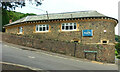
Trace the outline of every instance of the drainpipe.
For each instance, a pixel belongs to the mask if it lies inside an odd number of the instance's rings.
[[[76,45],[77,41],[74,41],[75,45],[74,52],[74,56],[75,58],[76,50]]]

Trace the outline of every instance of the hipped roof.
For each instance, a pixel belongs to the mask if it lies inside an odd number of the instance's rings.
[[[51,14],[48,14],[48,17],[47,14],[35,15],[34,16],[28,16],[21,19],[17,20],[18,21],[13,22],[4,26],[16,25],[15,24],[18,24],[23,22],[30,22],[30,21],[41,21],[41,20],[68,19],[68,18],[71,19],[71,18],[87,18],[87,17],[107,17],[107,16],[104,15],[100,13],[98,13],[97,11],[93,11],[92,9],[91,11],[77,11],[77,12],[51,13]],[[118,22],[117,19],[112,18],[112,19],[116,20]],[[108,17],[111,18],[111,17]],[[49,18],[48,18],[49,17]]]

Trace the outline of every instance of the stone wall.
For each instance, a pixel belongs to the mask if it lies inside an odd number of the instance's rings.
[[[93,51],[97,51],[97,61],[112,62],[114,62],[115,54],[115,48],[114,44],[115,40],[115,30],[114,30],[116,23],[114,21],[103,19],[89,19],[87,20],[75,20],[65,21],[49,22],[35,23],[37,22],[29,23],[24,23],[19,25],[15,25],[7,27],[6,26],[7,32],[5,33],[12,34],[17,34],[18,30],[18,27],[22,26],[23,28],[23,33],[25,33],[21,36],[12,35],[8,35],[4,34],[3,37],[4,37],[3,40],[8,42],[31,47],[45,50],[55,52],[64,54],[73,56],[75,47],[74,43],[69,42],[75,38],[80,40],[79,44],[77,44],[76,57],[85,58],[85,55],[84,50]],[[75,31],[61,31],[61,24],[63,23],[67,23],[68,21],[68,23],[73,22],[77,23],[77,30]],[[38,33],[35,32],[35,26],[38,24],[49,24],[50,26],[50,32]],[[92,29],[93,31],[93,36],[91,37],[83,37],[82,34],[82,30],[86,30],[87,29]],[[93,53],[87,53],[86,56],[86,58],[93,60],[95,59],[95,54]],[[101,43],[101,39],[102,40],[105,39],[109,41],[109,43],[105,45]],[[103,31],[106,30],[106,32]]]
[[[5,28],[7,29],[7,33],[10,33],[17,34],[18,29],[16,29],[20,26],[23,26],[24,31],[24,35],[29,35],[38,36],[48,39],[56,39],[64,41],[70,41],[74,39],[75,38],[77,38],[81,41],[79,42],[86,43],[101,43],[101,40],[104,39],[109,40],[109,43],[114,43],[115,41],[115,30],[114,32],[115,23],[107,21],[100,21],[102,20],[98,21],[100,20],[95,21],[91,20],[92,21],[68,21],[71,22],[76,22],[77,24],[77,26],[78,30],[76,31],[60,31],[60,24],[63,23],[67,23],[65,22],[57,22],[53,23],[55,22],[51,23],[52,22],[48,23],[32,23],[22,24],[14,27],[14,26],[10,28]],[[51,32],[43,33],[35,33],[35,29],[34,28],[36,24],[49,24],[51,26],[50,31]],[[93,36],[91,37],[82,37],[82,30],[86,30],[87,29],[92,29],[93,31]],[[104,31],[105,30],[108,32],[104,33]]]
[[[21,45],[34,48],[39,49],[45,50],[48,51],[59,53],[71,56],[74,56],[75,43],[74,43],[67,41],[61,41],[57,39],[49,39],[39,38],[41,37],[37,38],[33,38],[32,35],[30,38],[30,36],[28,37],[24,35],[18,35],[3,33],[3,35],[1,36],[3,36],[2,40],[10,43]],[[84,50],[93,51],[97,51],[97,55],[96,57],[97,61],[104,62],[114,63],[115,59],[114,60],[115,56],[115,50],[114,45],[110,45],[94,44],[87,44],[77,43],[76,46],[75,57],[82,58],[83,58],[84,60],[85,56]],[[93,53],[87,53],[86,56],[87,59],[91,60],[95,60],[95,54]]]

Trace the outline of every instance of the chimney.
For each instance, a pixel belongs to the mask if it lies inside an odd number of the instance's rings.
[[[12,23],[12,19],[11,20],[10,18],[9,23]]]

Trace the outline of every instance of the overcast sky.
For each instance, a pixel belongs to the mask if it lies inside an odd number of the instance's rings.
[[[29,2],[26,1],[27,3],[26,7],[20,8],[16,8],[17,13],[18,12],[27,13],[34,13],[39,15],[40,14],[45,14],[46,12],[44,11],[48,11],[48,13],[55,13],[66,12],[81,11],[94,10],[98,11],[98,12],[110,17],[112,17],[118,19],[118,3],[120,0],[43,0],[43,4],[41,6],[37,7],[33,5],[30,5]],[[118,34],[118,24],[115,29],[115,34],[119,35]]]

